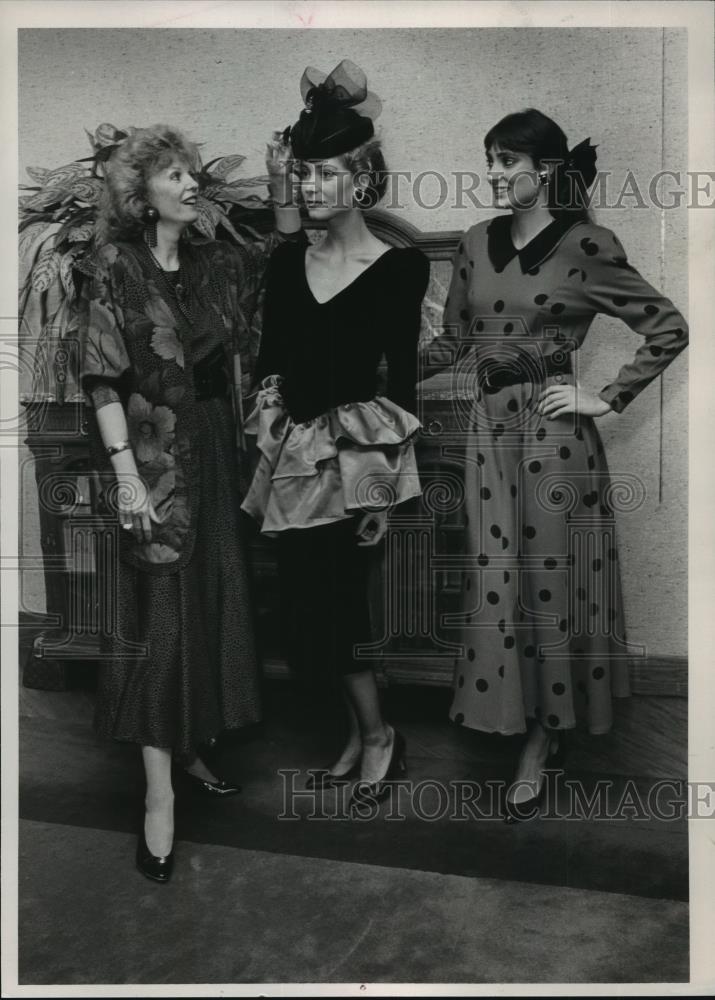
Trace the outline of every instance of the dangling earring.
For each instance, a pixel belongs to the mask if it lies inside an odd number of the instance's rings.
[[[145,224],[144,237],[146,244],[150,247],[157,247],[157,222],[159,218],[159,212],[152,206],[146,206],[143,212],[142,217]]]
[[[547,186],[549,179],[549,175],[547,171],[542,171],[538,173],[538,178],[539,184],[543,187]]]
[[[363,208],[368,207],[370,199],[368,194],[363,188],[359,187],[354,190],[354,200],[358,207]]]

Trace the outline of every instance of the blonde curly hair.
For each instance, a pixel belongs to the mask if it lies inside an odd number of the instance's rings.
[[[105,185],[97,216],[96,239],[98,245],[120,240],[133,240],[139,238],[145,225],[143,214],[148,204],[148,182],[153,175],[169,166],[176,159],[187,164],[192,171],[198,169],[200,163],[198,146],[189,140],[177,129],[162,123],[145,128],[137,129],[119,144],[107,163],[105,173]]]
[[[375,207],[385,194],[388,178],[388,171],[380,140],[373,139],[358,147],[341,155],[341,159],[356,181],[363,189],[363,201],[360,207],[364,209]]]

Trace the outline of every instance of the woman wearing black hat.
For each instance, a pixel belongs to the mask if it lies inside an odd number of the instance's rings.
[[[463,634],[464,656],[457,665],[452,720],[481,731],[528,735],[507,801],[507,821],[533,816],[545,785],[544,768],[559,759],[563,735],[581,717],[592,734],[606,733],[612,725],[612,697],[627,696],[629,689],[614,512],[640,484],[626,474],[611,482],[596,419],[613,411],[620,413],[687,345],[687,325],[681,314],[632,267],[617,236],[590,221],[584,198],[596,175],[595,150],[587,140],[570,151],[562,128],[541,112],[531,109],[504,117],[484,137],[487,166],[496,206],[510,212],[470,228],[458,248],[445,313],[445,334],[430,348],[427,375],[456,361],[458,371],[474,379],[475,390],[465,481],[470,517],[467,542],[474,561],[465,579],[465,602],[470,617]],[[579,386],[575,374],[577,353],[597,313],[619,318],[645,339],[633,358],[600,393]]]
[[[360,775],[362,789],[378,800],[389,792],[389,782],[404,765],[404,739],[383,721],[370,659],[360,658],[358,647],[371,640],[367,581],[374,550],[386,531],[387,508],[420,494],[412,440],[420,424],[414,415],[418,334],[429,265],[419,250],[391,248],[370,233],[362,211],[380,199],[386,184],[385,163],[364,103],[368,97],[364,73],[345,60],[326,78],[308,69],[300,86],[307,107],[289,133],[293,154],[299,162],[301,191],[311,219],[325,221],[326,237],[318,246],[280,247],[269,264],[263,334],[257,369],[261,389],[246,431],[257,433],[261,460],[243,508],[262,523],[262,532],[277,536],[285,649],[292,666],[315,679],[341,678],[349,709],[349,738],[342,754],[329,770],[317,773],[310,783],[325,786],[335,779]],[[378,368],[383,357],[387,360],[387,394],[378,396]]]

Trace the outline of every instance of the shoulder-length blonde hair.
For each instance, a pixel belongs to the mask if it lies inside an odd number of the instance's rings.
[[[133,240],[139,237],[145,225],[143,214],[148,204],[148,181],[157,172],[167,167],[176,159],[185,163],[194,171],[200,163],[197,145],[186,138],[179,130],[167,125],[158,124],[149,127],[135,130],[118,146],[107,163],[105,188],[98,211],[96,241],[100,245],[118,240]]]

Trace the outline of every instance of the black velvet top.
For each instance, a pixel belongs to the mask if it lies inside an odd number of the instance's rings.
[[[306,422],[341,404],[372,400],[378,392],[378,369],[384,356],[387,363],[387,388],[383,394],[398,405],[412,412],[416,409],[417,349],[421,319],[421,305],[429,277],[429,261],[415,248],[390,248],[346,287],[322,305],[315,298],[307,282],[305,266],[306,245],[283,244],[274,251],[268,269],[262,337],[255,377],[258,382],[273,374],[284,378],[279,392],[294,423]]]

